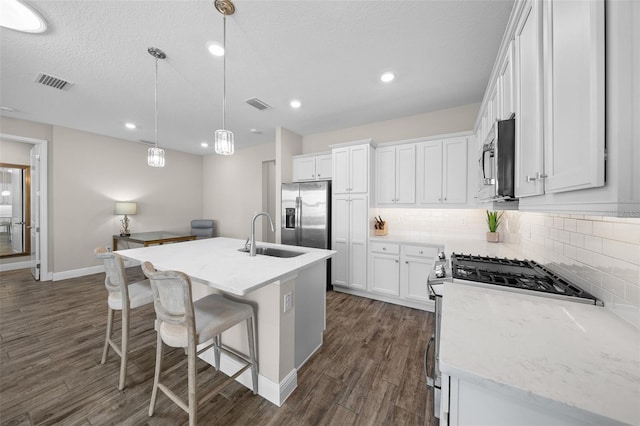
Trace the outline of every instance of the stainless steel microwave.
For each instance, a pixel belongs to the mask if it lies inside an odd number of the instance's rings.
[[[499,120],[495,122],[487,137],[479,155],[479,193],[478,198],[483,201],[490,201],[511,200],[515,199],[515,117],[507,120]]]

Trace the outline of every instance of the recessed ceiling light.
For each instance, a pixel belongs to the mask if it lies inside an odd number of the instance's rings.
[[[0,110],[2,111],[9,112],[15,112],[16,110],[14,108],[5,106],[0,106]]]
[[[290,105],[291,107],[296,109],[301,107],[301,102],[298,100],[292,100],[290,103]]]
[[[47,27],[45,20],[40,16],[41,15],[29,6],[18,0],[2,0],[2,13],[0,16],[0,26],[18,31],[30,33],[41,33],[45,31]]]
[[[208,49],[211,54],[219,57],[224,55],[224,48],[218,44],[212,42],[208,44]]]
[[[386,72],[382,74],[380,78],[381,81],[387,83],[393,81],[395,77],[394,73],[390,72]]]
[[[125,123],[125,127],[132,130],[135,129],[136,129],[136,125],[133,123],[127,122],[129,123]]]
[[[260,134],[263,132],[260,130],[255,128],[251,128],[253,129],[250,129],[250,132],[254,134]]]
[[[209,147],[209,144],[207,142],[203,142],[199,145],[201,145],[201,147],[205,148]]]

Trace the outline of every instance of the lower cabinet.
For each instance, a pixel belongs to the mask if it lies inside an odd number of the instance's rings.
[[[597,424],[584,417],[578,419],[567,414],[556,411],[547,403],[541,402],[536,404],[533,398],[516,397],[508,388],[496,389],[443,374],[440,411],[440,425],[458,426],[469,425],[570,425],[593,426]]]
[[[371,241],[369,245],[369,270],[368,291],[373,298],[420,309],[433,310],[433,302],[428,299],[427,279],[438,253],[439,248],[434,246]]]

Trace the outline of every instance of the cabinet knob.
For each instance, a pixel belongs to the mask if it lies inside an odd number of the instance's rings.
[[[317,173],[317,177],[320,177],[322,175],[318,174]]]
[[[397,260],[395,260],[395,263],[399,263],[399,261]]]
[[[445,201],[448,199],[445,197],[444,200]]]
[[[382,251],[386,251],[386,247],[381,248],[384,250]]]
[[[407,261],[405,261],[405,264],[409,264],[409,262]]]
[[[419,254],[423,254],[423,251],[421,250],[420,249]]]

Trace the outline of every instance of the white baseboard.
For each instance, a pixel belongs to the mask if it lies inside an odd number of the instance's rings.
[[[259,374],[258,375],[258,394],[277,406],[281,406],[294,390],[297,386],[297,370],[293,369],[280,383],[276,383]],[[223,352],[221,355],[221,371],[230,376],[243,367],[243,364],[228,356]],[[248,369],[243,372],[236,380],[247,388],[252,389],[251,371]],[[214,354],[213,349],[204,352],[199,357],[209,364],[214,365]]]
[[[32,261],[24,261],[22,262],[15,262],[3,264],[0,264],[0,272],[8,271],[13,270],[24,269],[31,268],[33,264]]]
[[[95,266],[89,267],[59,272],[53,272],[53,281],[57,281],[66,279],[79,277],[99,273],[104,272],[105,270],[103,265],[99,265]]]

